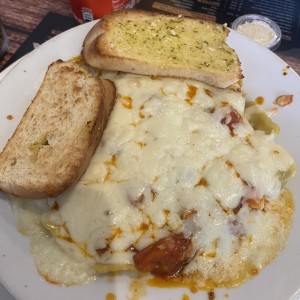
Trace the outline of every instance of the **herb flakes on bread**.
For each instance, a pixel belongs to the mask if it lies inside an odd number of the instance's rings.
[[[92,66],[101,69],[121,71],[147,75],[178,77],[193,79],[218,87],[225,88],[237,82],[243,78],[239,60],[235,51],[225,43],[230,30],[224,26],[193,18],[160,14],[136,10],[120,10],[107,15],[93,27],[84,40],[82,54],[86,62]]]
[[[115,88],[112,82],[92,76],[85,67],[75,62],[70,61],[66,62],[60,60],[50,64],[41,87],[25,113],[13,135],[8,141],[0,156],[0,189],[5,192],[17,196],[31,198],[45,198],[55,196],[63,192],[80,178],[84,172],[100,140],[115,99]]]

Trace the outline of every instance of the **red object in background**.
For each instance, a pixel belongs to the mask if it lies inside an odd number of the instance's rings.
[[[124,9],[128,9],[133,8],[135,4],[135,0],[70,0],[71,8],[74,16],[79,23],[83,23],[91,21],[97,19],[102,18],[106,14],[115,10]]]

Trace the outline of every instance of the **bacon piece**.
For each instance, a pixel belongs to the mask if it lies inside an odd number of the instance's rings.
[[[274,100],[274,104],[276,104],[281,107],[284,107],[290,104],[291,102],[292,104],[293,99],[293,95],[280,95],[282,96],[277,97],[275,101]]]
[[[192,246],[191,239],[184,237],[182,233],[181,234],[177,234],[166,237],[155,242],[137,253],[133,257],[134,263],[137,269],[141,272],[150,272],[155,275],[163,277],[171,277],[177,275],[182,269],[192,256]]]
[[[222,119],[221,118],[221,123],[227,125],[231,132],[235,129],[236,125],[240,123],[242,121],[242,117],[240,115],[235,109],[231,108],[230,112],[226,113]]]
[[[104,248],[100,248],[96,249],[97,254],[100,256],[104,254],[105,252],[109,250],[109,247],[107,246]]]

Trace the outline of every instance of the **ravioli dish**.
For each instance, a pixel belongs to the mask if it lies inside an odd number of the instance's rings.
[[[153,77],[126,73],[104,72],[101,76],[114,82],[117,93],[116,101],[99,145],[94,154],[86,171],[79,181],[57,197],[36,201],[14,198],[13,204],[18,217],[20,230],[31,237],[31,248],[38,272],[51,282],[63,285],[78,285],[91,281],[97,274],[128,270],[183,283],[201,289],[238,286],[256,274],[276,257],[286,244],[289,234],[294,207],[292,195],[285,187],[286,182],[295,174],[294,160],[275,140],[278,128],[256,103],[246,105],[244,96],[239,86],[224,89],[216,88],[194,80]]]

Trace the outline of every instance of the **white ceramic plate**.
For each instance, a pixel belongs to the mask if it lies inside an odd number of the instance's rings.
[[[192,294],[188,289],[180,288],[147,288],[145,296],[128,297],[129,285],[133,282],[129,275],[118,276],[111,280],[104,276],[89,285],[81,287],[60,287],[48,283],[38,274],[34,266],[33,260],[29,252],[29,242],[27,238],[21,235],[16,231],[15,220],[11,211],[8,200],[4,194],[0,194],[0,281],[17,299],[28,300],[63,300],[67,299],[78,300],[86,299],[95,300],[106,299],[107,293],[112,292],[118,300],[125,299],[184,299],[183,295],[187,294],[187,299],[208,300],[207,292]],[[280,109],[273,119],[281,126],[281,133],[278,140],[294,157],[298,166],[300,165],[300,78],[291,68],[287,75],[283,76],[283,70],[287,65],[271,52],[235,32],[230,32],[229,43],[237,52],[240,58],[245,78],[244,83],[244,89],[248,100],[254,99],[258,96],[263,96],[266,101],[264,105],[266,109],[274,107],[273,101],[278,95],[287,94],[294,94],[294,102],[287,107]],[[84,37],[94,23],[88,23],[70,30],[50,40],[29,54],[11,69],[0,83],[0,150],[12,133],[39,87],[49,64],[58,59],[68,59],[79,54]],[[298,174],[288,185],[294,194],[296,205],[293,229],[287,246],[272,263],[253,279],[238,288],[232,289],[219,289],[215,291],[216,300],[226,299],[233,300],[291,300],[300,299],[300,237],[298,229],[300,228],[300,215],[297,203],[300,198],[300,170]],[[14,119],[8,120],[7,115],[12,115]]]

